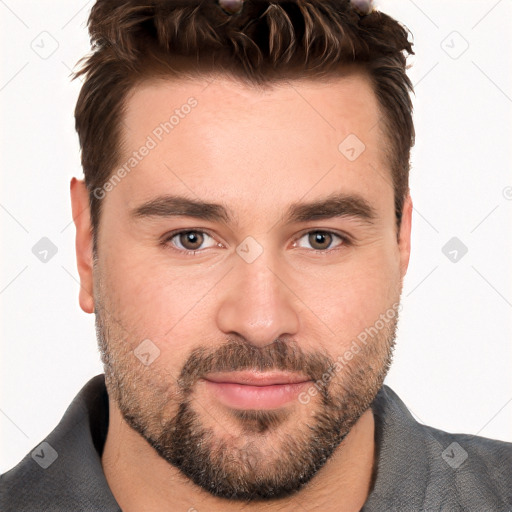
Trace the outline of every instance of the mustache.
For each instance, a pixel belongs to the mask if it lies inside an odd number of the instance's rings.
[[[178,384],[183,392],[188,393],[196,382],[210,373],[217,372],[252,370],[260,372],[272,370],[298,372],[308,376],[311,380],[316,381],[334,365],[333,359],[325,353],[319,350],[308,354],[294,341],[289,341],[281,339],[277,339],[270,344],[260,347],[255,346],[243,340],[230,340],[217,348],[200,347],[193,350],[184,365],[178,379]]]

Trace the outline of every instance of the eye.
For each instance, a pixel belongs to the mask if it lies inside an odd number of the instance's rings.
[[[306,248],[308,247],[303,244],[309,244],[310,247],[318,251],[324,251],[336,248],[342,245],[349,245],[349,241],[348,238],[328,231],[322,231],[318,230],[316,231],[311,231],[305,234],[295,242],[295,246]]]
[[[213,247],[219,245],[210,235],[202,231],[192,230],[182,231],[171,234],[165,239],[165,243],[169,242],[177,249],[182,251],[193,252],[210,247]]]

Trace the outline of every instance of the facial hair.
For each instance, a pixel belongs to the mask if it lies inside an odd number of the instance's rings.
[[[382,385],[391,363],[398,320],[398,312],[337,372],[331,372],[337,361],[323,350],[306,352],[292,339],[278,339],[266,346],[258,347],[239,337],[231,337],[216,346],[201,346],[194,348],[182,366],[179,376],[172,376],[166,368],[153,363],[151,367],[143,366],[134,356],[132,346],[123,339],[119,321],[95,297],[97,338],[105,371],[105,380],[110,399],[115,401],[126,423],[149,443],[161,457],[204,490],[215,496],[231,500],[264,501],[290,496],[308,483],[326,463],[360,417],[369,407]],[[220,433],[205,422],[215,413],[198,407],[194,397],[199,380],[211,372],[238,371],[242,370],[299,372],[310,377],[311,381],[322,384],[315,386],[319,394],[306,405],[300,404],[295,406],[312,408],[308,421],[296,421],[291,409],[232,411],[232,417],[239,429],[237,435],[229,435],[229,427]],[[333,376],[325,382],[321,377],[330,371]]]

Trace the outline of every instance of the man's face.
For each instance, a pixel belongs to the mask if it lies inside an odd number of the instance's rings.
[[[231,499],[266,499],[285,495],[300,488],[320,469],[372,401],[383,381],[391,359],[402,280],[408,261],[409,222],[405,219],[398,244],[390,173],[383,155],[385,142],[380,131],[377,101],[365,77],[353,75],[326,84],[313,81],[291,82],[263,92],[239,85],[224,76],[209,82],[151,82],[136,88],[128,100],[125,121],[122,166],[129,170],[103,198],[94,281],[94,305],[108,391],[127,423],[144,437],[160,455],[209,492]],[[408,201],[405,216],[411,215]]]

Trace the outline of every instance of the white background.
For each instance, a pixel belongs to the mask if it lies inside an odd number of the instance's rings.
[[[410,76],[417,89],[414,100],[417,142],[413,152],[411,186],[414,203],[413,248],[409,271],[406,277],[395,362],[387,381],[421,422],[452,432],[463,432],[512,441],[511,313],[512,309],[512,174],[512,76],[511,1],[382,0],[376,5],[406,25],[414,35],[415,49]],[[0,473],[13,466],[55,427],[71,400],[90,377],[102,372],[96,345],[93,316],[84,314],[78,306],[78,286],[69,195],[69,178],[81,175],[77,137],[74,128],[73,109],[81,83],[69,81],[70,70],[89,49],[85,24],[92,2],[4,0],[0,2],[0,42],[1,54],[0,100],[2,120],[0,138],[1,171],[0,216],[2,257],[0,269],[1,332]],[[35,258],[31,247],[46,236],[58,247],[58,253],[45,264]],[[440,249],[455,235],[469,250],[457,263],[450,261]]]

